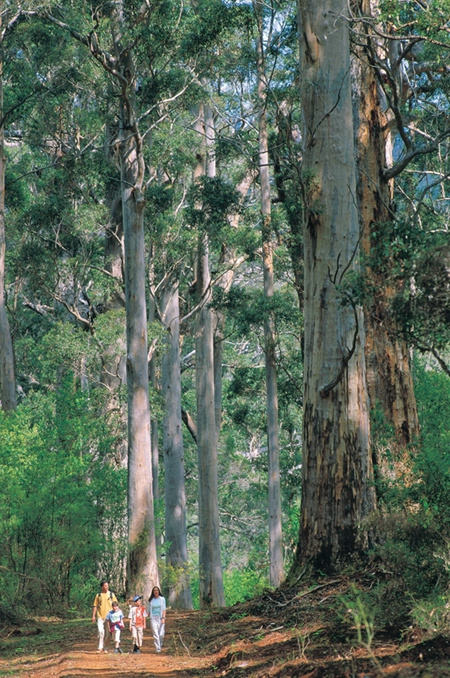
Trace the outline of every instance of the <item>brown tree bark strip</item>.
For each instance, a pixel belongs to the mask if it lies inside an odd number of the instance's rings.
[[[367,47],[355,46],[357,58],[353,65],[353,78],[355,85],[356,148],[358,161],[358,199],[363,251],[369,255],[373,242],[373,232],[394,219],[391,209],[393,194],[393,180],[386,179],[382,169],[392,165],[391,118],[389,111],[383,112],[380,103],[380,93],[371,52],[376,49],[371,32],[370,23],[366,23]],[[367,380],[371,408],[379,407],[388,421],[394,426],[397,439],[402,447],[410,443],[419,435],[419,424],[408,348],[393,320],[389,308],[389,299],[393,291],[386,286],[386,269],[382,273],[373,268],[365,271],[374,293],[370,304],[365,309],[366,333],[366,358]],[[375,16],[378,4],[377,0],[361,0],[360,7],[364,17]],[[382,264],[389,266],[389,261]]]

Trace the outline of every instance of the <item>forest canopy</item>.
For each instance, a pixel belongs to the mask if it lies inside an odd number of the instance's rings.
[[[0,539],[1,618],[13,618],[15,610],[87,610],[103,576],[123,596],[161,585],[171,606],[182,608],[233,605],[270,587],[293,586],[307,570],[319,575],[372,565],[379,573],[390,571],[396,588],[385,618],[400,626],[414,615],[414,598],[441,605],[449,582],[450,507],[450,278],[449,201],[450,153],[449,2],[299,0],[299,8],[288,2],[78,2],[63,3],[7,0],[0,11]],[[386,581],[375,592],[382,599],[390,585]]]

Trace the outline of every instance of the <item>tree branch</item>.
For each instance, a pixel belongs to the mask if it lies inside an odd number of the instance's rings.
[[[182,408],[182,419],[185,424],[195,443],[197,444],[197,428],[196,424],[188,412]]]
[[[345,355],[342,356],[340,370],[333,380],[328,384],[322,387],[319,392],[321,397],[324,398],[328,397],[332,390],[341,382],[348,364],[356,349],[357,338],[359,333],[359,326],[358,315],[355,302],[348,293],[344,293],[351,305],[353,310],[355,321],[355,327],[352,344],[351,348],[347,350]]]
[[[416,158],[422,155],[426,155],[435,151],[438,147],[440,143],[450,136],[450,129],[448,129],[436,137],[433,142],[424,147],[413,149],[403,157],[404,158],[391,168],[383,170],[383,178],[387,181],[397,176]]]

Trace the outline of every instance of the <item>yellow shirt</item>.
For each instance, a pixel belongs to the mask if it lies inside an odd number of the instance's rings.
[[[97,608],[97,618],[100,617],[105,620],[107,614],[112,608],[112,602],[117,600],[115,594],[108,590],[106,593],[101,592],[95,596],[93,606]]]

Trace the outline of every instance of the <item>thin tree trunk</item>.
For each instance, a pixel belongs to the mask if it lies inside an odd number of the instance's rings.
[[[276,587],[282,583],[284,576],[282,542],[281,500],[279,458],[278,413],[278,403],[276,357],[276,338],[274,316],[270,306],[274,291],[273,248],[271,226],[271,198],[269,168],[268,138],[266,116],[266,88],[265,63],[263,42],[262,3],[258,0],[255,5],[258,24],[258,71],[259,165],[261,193],[263,273],[264,297],[267,305],[264,326],[267,403],[268,472],[269,538],[270,584]]]
[[[119,185],[115,190],[109,201],[110,219],[107,230],[105,248],[105,267],[117,281],[117,288],[105,299],[104,304],[105,311],[114,310],[120,310],[125,308],[125,299],[122,289],[124,281],[122,197]],[[107,411],[116,412],[115,421],[118,428],[125,431],[127,416],[120,394],[120,388],[126,386],[126,330],[124,322],[123,327],[123,334],[119,335],[111,346],[103,352],[102,357],[101,383],[105,386],[109,394],[106,406]],[[121,435],[117,454],[117,463],[127,466],[127,443]]]
[[[3,63],[0,59],[0,390],[1,406],[4,411],[9,411],[15,409],[17,405],[14,358],[13,346],[5,301],[5,263],[6,245],[5,222],[5,167],[6,163],[4,143],[3,78]],[[1,29],[1,15],[0,17],[0,31]]]
[[[294,286],[299,302],[299,308],[303,310],[304,297],[303,242],[302,225],[298,218],[298,213],[301,203],[301,185],[300,178],[299,145],[293,139],[294,135],[292,127],[292,106],[286,102],[282,102],[278,107],[276,119],[277,133],[277,140],[275,149],[271,151],[274,163],[275,183],[278,195],[278,200],[286,205],[287,217],[290,230],[290,234],[286,241],[291,260]],[[285,169],[282,157],[287,148],[288,162],[296,174],[288,184],[289,189],[287,189],[284,175]]]
[[[153,494],[155,505],[159,502],[159,452],[158,429],[158,423],[152,416],[151,423],[151,438],[152,460],[152,470]],[[156,318],[156,306],[153,294],[154,286],[154,281],[153,260],[154,254],[153,247],[150,254],[149,271],[149,280],[150,294],[148,307],[149,307],[148,318],[150,323],[154,322]],[[157,380],[156,360],[154,355],[152,355],[149,362],[149,380],[153,389],[157,389],[158,385]],[[156,530],[160,535],[160,529]]]
[[[342,303],[336,286],[343,281],[346,271],[356,268],[359,237],[359,228],[356,201],[356,175],[351,103],[349,37],[346,23],[347,5],[346,0],[300,0],[301,57],[304,154],[302,172],[304,197],[305,297],[304,431],[303,436],[302,493],[300,536],[296,565],[307,562],[329,572],[368,546],[368,535],[359,527],[375,506],[364,354],[365,339],[362,310],[349,303]]]
[[[221,426],[222,414],[222,383],[223,361],[224,330],[226,319],[225,314],[219,309],[213,310],[214,324],[214,374],[215,408],[216,436],[218,441]],[[224,294],[228,293],[232,284],[237,261],[234,250],[229,248],[225,243],[223,243],[219,263],[220,267],[224,267],[225,269],[216,285],[221,288]],[[252,173],[248,173],[237,187],[238,191],[241,195],[243,202],[254,179]],[[240,213],[235,213],[229,217],[229,223],[233,228],[237,228],[240,217]]]
[[[199,474],[199,497],[198,502],[199,524],[199,595],[201,608],[225,605],[220,548],[219,508],[218,503],[218,470],[214,380],[214,327],[212,310],[210,306],[211,298],[208,246],[208,239],[206,233],[200,233],[199,237],[197,267],[197,287],[202,303],[197,319],[196,348],[197,439]],[[205,156],[200,155],[194,178],[198,178],[205,173]],[[204,117],[200,114],[196,127],[205,139],[205,126]],[[210,155],[209,176],[214,172]],[[211,126],[211,116],[207,124]]]
[[[166,342],[169,348],[163,353],[162,364],[162,390],[164,401],[163,442],[165,477],[165,541],[167,545],[166,558],[169,577],[169,590],[168,601],[171,606],[177,609],[192,609],[192,599],[189,580],[186,523],[186,503],[184,457],[181,412],[181,380],[178,282],[170,282],[163,288],[161,307],[164,327],[167,331]]]

